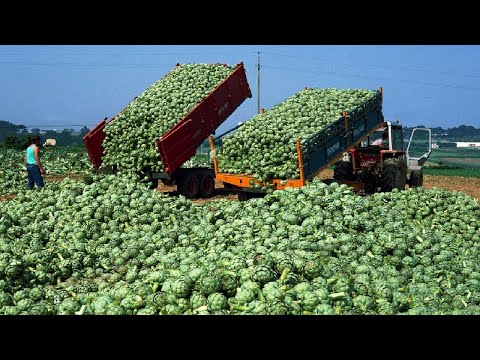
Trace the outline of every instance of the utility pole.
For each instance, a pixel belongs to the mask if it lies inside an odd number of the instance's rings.
[[[260,113],[260,52],[258,52],[258,63],[257,68],[258,80],[257,85],[258,91],[257,112]]]

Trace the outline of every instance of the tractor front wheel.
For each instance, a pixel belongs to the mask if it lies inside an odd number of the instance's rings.
[[[405,190],[406,182],[406,166],[405,162],[401,159],[395,158],[384,160],[383,170],[382,168],[380,184],[382,192],[389,192],[395,189],[401,190]]]
[[[412,170],[410,174],[409,185],[411,188],[422,187],[423,185],[423,172],[419,170]]]

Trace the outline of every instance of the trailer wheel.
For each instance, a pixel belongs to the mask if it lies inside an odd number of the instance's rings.
[[[188,174],[184,179],[182,179],[180,186],[180,190],[179,192],[186,197],[190,199],[195,197],[198,196],[200,187],[198,177],[192,174]]]
[[[246,201],[252,198],[253,197],[251,193],[249,192],[242,191],[238,191],[238,200],[241,201]]]
[[[209,198],[210,197],[214,194],[215,190],[215,182],[214,178],[210,175],[205,175],[201,177],[200,184],[200,195],[205,198]]]
[[[412,170],[410,174],[409,185],[411,188],[422,187],[423,185],[423,172],[419,170]]]
[[[253,192],[243,191],[239,191],[237,192],[238,196],[238,200],[240,201],[244,201],[255,198],[263,198],[266,194],[267,193],[259,192]]]
[[[151,190],[155,190],[157,189],[159,184],[159,180],[157,179],[150,179],[150,183],[149,187]]]
[[[380,183],[382,192],[389,192],[396,188],[396,189],[401,190],[405,190],[406,180],[406,166],[405,162],[401,159],[395,158],[387,159],[384,163]]]
[[[161,181],[164,185],[169,186],[175,185],[175,184],[174,180],[170,179],[166,179],[162,178]]]
[[[353,177],[352,166],[351,162],[345,161],[339,161],[335,163],[334,173],[333,178],[340,181],[345,180],[353,180]]]

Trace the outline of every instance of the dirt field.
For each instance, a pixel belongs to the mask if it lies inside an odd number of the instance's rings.
[[[429,176],[425,175],[424,180],[424,188],[429,189],[434,187],[449,190],[456,190],[464,192],[480,201],[480,178],[465,177],[453,176]]]

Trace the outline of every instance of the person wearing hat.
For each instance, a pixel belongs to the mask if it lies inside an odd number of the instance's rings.
[[[29,147],[27,147],[26,154],[24,157],[24,164],[27,168],[28,180],[27,189],[33,189],[35,183],[40,189],[44,187],[44,183],[43,179],[42,174],[44,174],[44,170],[41,164],[39,154],[39,150],[40,138],[37,134],[31,138]]]

